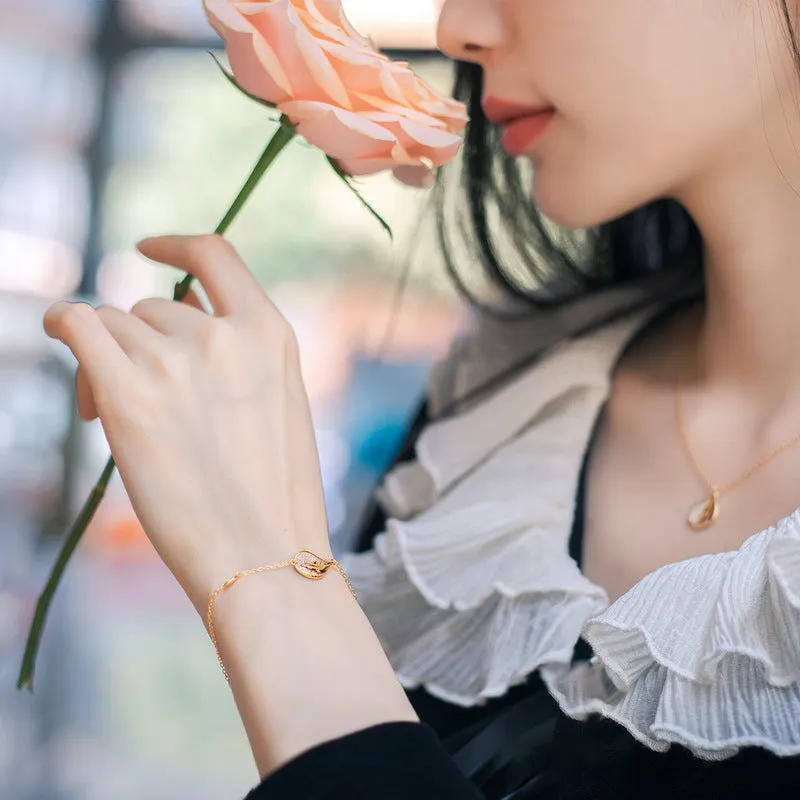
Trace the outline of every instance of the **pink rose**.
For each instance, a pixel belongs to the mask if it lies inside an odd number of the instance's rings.
[[[300,135],[334,159],[350,175],[361,175],[390,169],[404,182],[423,186],[432,180],[431,167],[442,165],[455,156],[460,147],[467,117],[464,105],[439,94],[410,70],[406,62],[391,61],[355,30],[345,17],[340,0],[203,0],[210,23],[225,41],[227,54],[237,83],[247,92],[272,103],[295,124]]]

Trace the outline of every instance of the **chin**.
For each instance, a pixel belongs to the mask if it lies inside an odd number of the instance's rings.
[[[619,193],[619,185],[612,181],[592,180],[586,173],[568,176],[549,173],[545,165],[541,163],[536,166],[533,180],[536,205],[547,218],[561,227],[571,229],[583,229],[592,228],[609,222],[637,208],[637,203],[627,202]],[[613,195],[608,190],[611,186],[616,190]]]

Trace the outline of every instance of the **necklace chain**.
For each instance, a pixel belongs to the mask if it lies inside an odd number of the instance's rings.
[[[737,488],[782,453],[792,447],[800,443],[800,433],[787,440],[761,458],[750,467],[733,480],[723,485],[717,485],[708,480],[704,471],[700,465],[692,447],[686,428],[683,394],[683,375],[677,380],[676,393],[676,414],[677,422],[684,448],[695,471],[709,493],[709,497],[703,505],[702,512],[697,520],[693,521],[691,512],[688,520],[691,527],[701,529],[708,527],[716,520],[719,510],[718,500],[720,496]]]

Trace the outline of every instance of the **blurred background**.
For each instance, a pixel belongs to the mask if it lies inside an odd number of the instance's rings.
[[[114,483],[57,596],[41,653],[34,696],[14,690],[25,635],[36,599],[55,556],[58,541],[101,470],[108,452],[100,428],[74,420],[72,358],[41,333],[41,313],[55,297],[76,297],[128,307],[144,295],[168,295],[176,275],[134,255],[133,244],[144,236],[169,232],[194,233],[213,230],[275,128],[265,109],[245,99],[222,78],[207,50],[221,52],[196,0],[4,0],[0,1],[0,797],[4,800],[216,800],[241,798],[258,779],[228,691],[201,622],[149,547],[118,482]],[[383,176],[363,180],[363,192],[395,229],[395,245],[331,173],[320,154],[295,142],[274,166],[229,235],[298,332],[318,436],[335,551],[350,543],[365,500],[391,456],[418,401],[430,366],[464,322],[462,307],[448,286],[430,227],[416,225],[426,195]],[[434,50],[435,0],[344,0],[351,21],[390,54],[401,57],[441,90],[448,91],[452,69]],[[412,252],[408,283],[397,304],[404,259]]]

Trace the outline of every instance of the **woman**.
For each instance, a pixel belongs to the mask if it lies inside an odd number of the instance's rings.
[[[462,63],[460,86],[471,93],[473,114],[466,163],[474,246],[497,283],[530,308],[512,321],[490,316],[438,366],[408,444],[378,493],[381,505],[364,536],[371,549],[344,561],[364,609],[360,610],[335,563],[300,567],[314,584],[283,564],[301,549],[329,559],[325,512],[312,430],[293,334],[231,248],[218,237],[163,237],[140,244],[143,255],[194,273],[208,293],[216,315],[203,315],[198,302],[144,301],[131,312],[58,303],[46,315],[46,330],[71,348],[80,362],[79,395],[83,417],[99,415],[137,512],[157,549],[211,629],[262,776],[255,798],[669,798],[774,796],[800,789],[800,363],[797,359],[800,231],[800,88],[794,2],[726,0],[446,0],[438,29],[441,47]],[[557,234],[522,198],[512,170],[491,171],[496,139],[481,110],[499,123],[505,149],[534,163],[537,209],[564,229],[593,233]],[[500,264],[486,221],[497,211],[543,289],[527,293]],[[264,565],[279,568],[226,583],[232,575]]]

